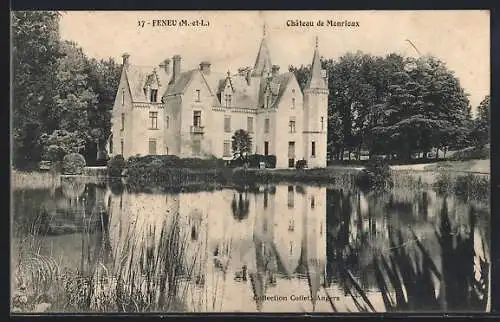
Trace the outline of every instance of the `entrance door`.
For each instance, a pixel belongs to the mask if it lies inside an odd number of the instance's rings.
[[[295,142],[291,141],[288,144],[288,151],[289,167],[292,168],[295,166]]]

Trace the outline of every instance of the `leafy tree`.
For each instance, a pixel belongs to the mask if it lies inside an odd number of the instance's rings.
[[[106,142],[111,133],[111,111],[114,103],[117,87],[118,89],[121,73],[121,66],[115,62],[112,58],[105,60],[90,59],[88,62],[88,82],[90,86],[97,95],[97,102],[92,108],[88,110],[89,124],[91,131],[90,135],[93,139],[101,153],[102,153]],[[91,151],[90,147],[86,147]]]
[[[89,119],[89,111],[94,110],[97,103],[97,96],[93,91],[88,82],[88,67],[87,60],[81,48],[79,48],[74,42],[65,41],[60,43],[60,48],[62,56],[58,61],[57,68],[55,74],[57,93],[54,98],[54,104],[49,108],[47,118],[47,133],[51,133],[51,131],[63,131],[69,136],[73,137],[80,142],[85,142],[84,147],[88,145],[88,143],[96,140],[91,129]],[[52,133],[51,136],[57,139],[60,135]]]
[[[65,155],[72,153],[78,153],[85,148],[85,141],[82,137],[77,131],[73,132],[69,132],[65,130],[56,130],[50,134],[42,134],[40,138],[40,144],[44,147],[42,157],[47,160],[54,161],[61,161]]]
[[[232,150],[234,155],[240,155],[238,156],[248,155],[250,152],[251,146],[251,142],[252,144],[251,138],[248,132],[242,129],[240,129],[236,131],[232,137]]]
[[[37,11],[28,11],[24,12],[13,12],[11,16],[12,34],[12,122],[13,156],[14,166],[19,168],[40,160],[41,148],[38,140],[41,133],[46,130],[44,119],[48,109],[52,105],[55,88],[55,80],[52,76],[55,71],[59,54],[59,29],[58,25],[59,17],[57,12]]]
[[[477,115],[476,119],[472,123],[472,141],[477,147],[481,147],[490,142],[490,95],[487,95],[480,103],[477,109]]]

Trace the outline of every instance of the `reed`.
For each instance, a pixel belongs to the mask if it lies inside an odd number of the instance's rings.
[[[442,265],[437,265],[432,259],[430,253],[411,229],[409,230],[410,238],[416,247],[408,248],[404,246],[408,239],[400,228],[396,229],[388,226],[389,231],[390,251],[387,255],[381,254],[374,257],[373,264],[377,287],[381,294],[386,312],[448,312],[473,311],[486,312],[489,294],[489,271],[490,267],[487,248],[484,236],[478,236],[482,242],[482,248],[478,250],[474,245],[475,235],[479,233],[476,224],[476,210],[471,206],[469,216],[469,232],[453,231],[450,220],[447,205],[445,200],[441,209],[439,226],[435,231],[441,250]],[[349,285],[348,290],[359,312],[375,311],[366,293],[353,276],[348,268],[344,266],[345,275]]]
[[[103,227],[100,236],[101,241],[97,253],[91,253],[91,246],[82,244],[82,266],[78,269],[66,269],[52,257],[40,253],[40,239],[37,224],[33,224],[32,232],[18,243],[17,256],[13,262],[13,293],[11,297],[13,312],[37,312],[41,311],[60,312],[155,312],[184,311],[188,284],[191,279],[197,258],[196,254],[190,257],[186,253],[189,233],[182,231],[178,213],[174,218],[168,219],[159,231],[150,225],[140,232],[130,226],[124,242],[111,249],[108,227]],[[87,227],[82,234],[82,240],[89,240],[92,227]],[[105,225],[110,220],[102,220]]]

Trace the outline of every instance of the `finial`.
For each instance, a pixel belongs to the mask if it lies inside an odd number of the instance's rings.
[[[316,36],[315,39],[315,44],[316,50],[318,47],[318,42],[319,44],[318,36]]]

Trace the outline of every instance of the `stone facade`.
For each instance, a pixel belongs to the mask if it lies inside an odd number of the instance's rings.
[[[112,113],[112,132],[108,146],[109,156],[121,154],[125,158],[138,155],[176,155],[180,157],[214,157],[232,159],[231,139],[236,130],[242,129],[249,132],[252,138],[251,153],[277,156],[276,168],[294,167],[297,160],[306,159],[309,167],[326,167],[328,90],[326,73],[321,68],[317,43],[313,56],[311,77],[306,87],[302,92],[294,74],[290,72],[280,73],[278,66],[272,64],[266,37],[261,42],[254,68],[240,68],[236,74],[221,74],[211,70],[209,62],[201,62],[198,68],[181,72],[182,58],[178,55],[164,61],[158,67],[130,65],[128,53],[123,55],[123,70]]]

